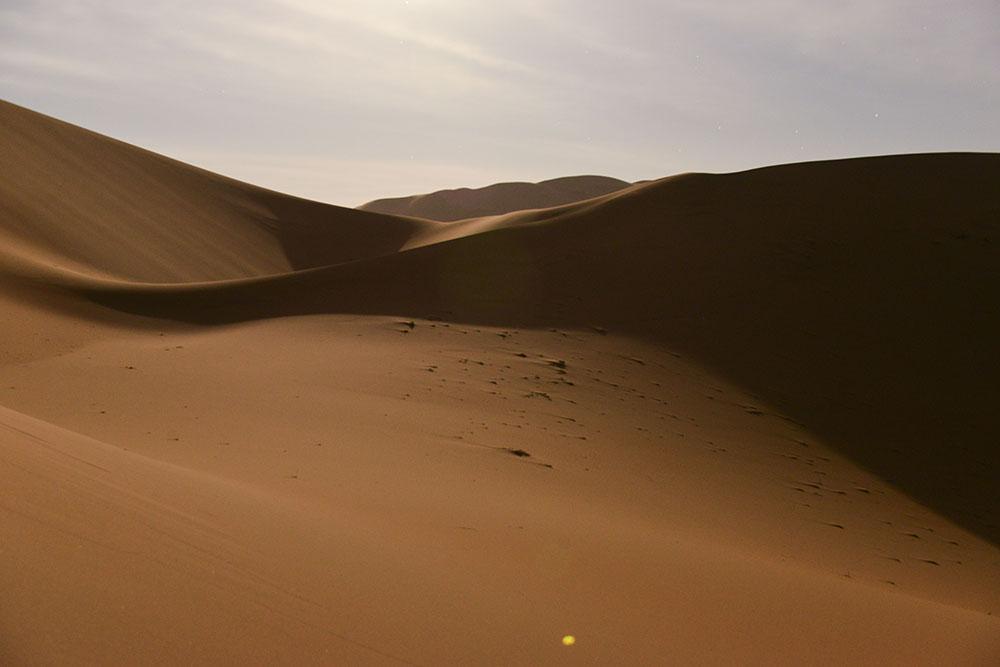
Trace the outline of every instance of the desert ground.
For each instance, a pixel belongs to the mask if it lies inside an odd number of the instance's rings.
[[[731,174],[682,174],[640,184],[590,177],[394,199],[353,209],[307,201],[232,180],[7,103],[0,103],[0,652],[1,664],[498,664],[747,664],[996,665],[1000,659],[1000,381],[1000,155],[963,153],[891,156],[784,165]]]

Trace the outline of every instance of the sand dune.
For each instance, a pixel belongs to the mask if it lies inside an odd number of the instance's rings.
[[[618,179],[603,176],[585,175],[559,178],[535,183],[501,183],[475,189],[465,188],[440,191],[428,194],[377,200],[362,205],[358,209],[393,215],[411,216],[441,221],[452,221],[470,218],[504,214],[522,210],[547,208],[594,198],[627,188],[629,184]]]
[[[996,387],[1000,240],[1000,156],[971,154],[903,156],[782,166],[735,174],[678,176],[558,207],[446,224],[321,205],[236,182],[6,104],[0,110],[4,178],[0,186],[0,560],[0,661],[5,664],[132,663],[367,664],[993,664],[1000,655]]]
[[[267,275],[385,254],[399,249],[413,233],[433,223],[382,216],[302,200],[228,179],[29,111],[8,103],[0,103],[0,124],[4,129],[1,159],[5,176],[0,183],[0,239],[5,253],[12,254],[4,269],[19,259],[22,267],[44,264],[91,276],[141,282],[192,282]]]

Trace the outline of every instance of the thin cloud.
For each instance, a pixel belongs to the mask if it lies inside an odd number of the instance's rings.
[[[2,50],[0,54],[0,63],[14,70],[31,74],[36,76],[40,74],[46,76],[67,77],[103,81],[110,80],[110,75],[106,70],[98,66],[72,59],[37,52],[17,50]]]
[[[397,11],[390,13],[384,11],[385,2],[367,2],[363,7],[347,9],[334,4],[305,0],[276,0],[283,6],[319,19],[344,23],[383,37],[418,46],[423,49],[479,67],[531,74],[535,69],[523,63],[498,57],[486,52],[475,44],[450,36],[438,34],[424,25],[418,27],[401,20],[401,16],[405,18],[406,11],[400,11],[402,3],[392,3]],[[383,11],[377,11],[382,6]]]

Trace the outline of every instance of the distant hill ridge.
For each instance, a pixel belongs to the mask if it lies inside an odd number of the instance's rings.
[[[629,182],[606,176],[581,175],[551,179],[536,183],[522,182],[506,182],[479,188],[463,188],[443,190],[428,194],[380,199],[363,204],[359,209],[379,213],[417,217],[441,221],[451,221],[475,217],[504,214],[521,210],[553,207],[593,198],[616,192],[630,186]]]

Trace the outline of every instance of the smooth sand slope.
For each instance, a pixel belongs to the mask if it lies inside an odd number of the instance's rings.
[[[996,386],[1000,249],[1000,157],[986,154],[910,156],[784,166],[730,175],[687,175],[638,186],[580,204],[449,224],[360,212],[295,199],[207,173],[8,104],[0,110],[0,586],[0,664],[994,664],[1000,655]]]
[[[72,271],[139,282],[184,282],[226,279],[273,274],[390,253],[398,249],[415,231],[433,223],[381,216],[302,200],[234,181],[4,103],[0,110],[2,156],[4,176],[0,183],[0,231],[7,268],[21,260]]]
[[[577,202],[605,195],[627,188],[630,184],[621,180],[605,176],[583,175],[553,179],[536,183],[517,182],[513,183],[501,183],[475,189],[465,188],[438,191],[430,194],[375,200],[358,207],[363,210],[393,215],[403,215],[442,221],[449,221],[502,214],[529,209],[539,209]]]

